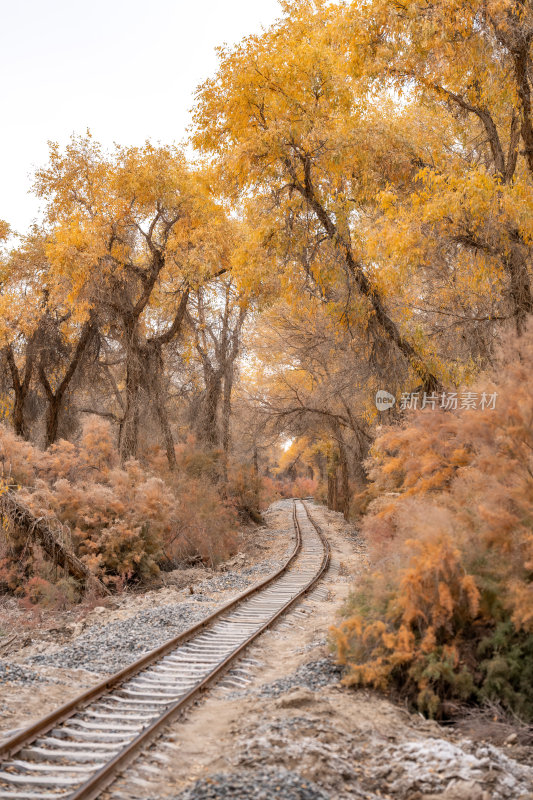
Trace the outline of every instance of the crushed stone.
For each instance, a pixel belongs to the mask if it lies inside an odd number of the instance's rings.
[[[286,677],[277,680],[269,684],[262,685],[259,694],[265,697],[277,697],[281,694],[297,686],[312,689],[312,690],[340,682],[342,675],[342,668],[327,657],[300,666],[296,671]]]
[[[94,625],[69,644],[51,653],[38,654],[28,660],[32,666],[43,665],[74,669],[81,668],[94,673],[113,673],[127,666],[142,656],[202,620],[214,610],[214,604],[207,597],[195,595],[194,606],[192,602],[172,604],[151,609],[146,609],[127,619],[115,621],[103,626]]]
[[[0,660],[0,685],[9,683],[16,684],[37,683],[48,682],[49,679],[34,671],[19,664],[5,660]]]
[[[215,774],[206,779],[202,779],[175,797],[174,800],[224,800],[228,798],[232,800],[296,800],[330,800],[330,796],[326,794],[317,786],[295,772],[282,769],[266,769],[264,770],[242,771],[227,774],[221,773]]]
[[[493,745],[465,740],[455,743],[436,736],[424,736],[414,730],[395,731],[391,726],[390,736],[359,727],[356,718],[351,731],[342,730],[328,714],[320,692],[294,687],[274,701],[279,709],[277,719],[267,720],[242,734],[236,746],[239,766],[244,769],[262,769],[274,766],[300,770],[313,782],[337,800],[353,797],[375,798],[381,796],[404,800],[421,799],[434,794],[464,800],[512,800],[532,798],[533,768],[515,760]]]

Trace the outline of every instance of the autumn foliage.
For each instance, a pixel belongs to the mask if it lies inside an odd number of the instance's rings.
[[[18,495],[38,516],[49,515],[64,524],[76,553],[92,571],[110,585],[121,585],[126,581],[145,581],[157,575],[161,568],[172,568],[192,560],[213,566],[228,555],[235,546],[236,514],[230,505],[222,500],[214,485],[199,474],[195,477],[182,473],[171,484],[133,459],[120,466],[109,425],[92,417],[85,424],[79,441],[75,443],[61,440],[44,452],[19,438],[5,427],[0,428],[0,455],[5,483],[19,487]],[[20,594],[24,591],[37,602],[45,592],[41,580],[51,577],[49,565],[34,550],[26,535],[8,529],[0,566],[0,580],[5,587]]]
[[[447,715],[457,701],[495,699],[530,719],[533,715],[533,443],[533,328],[521,340],[505,343],[494,372],[479,381],[479,391],[498,392],[495,410],[416,411],[403,426],[383,431],[376,442],[370,464],[370,503],[362,528],[370,544],[373,563],[371,572],[354,590],[346,606],[344,620],[333,632],[340,661],[348,666],[347,683],[368,685],[382,689],[395,688],[409,697],[424,711],[434,715]]]

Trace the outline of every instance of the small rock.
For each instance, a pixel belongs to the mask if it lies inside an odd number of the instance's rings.
[[[276,701],[276,705],[281,708],[301,708],[307,705],[314,704],[316,701],[315,694],[308,689],[297,687],[295,687],[282,696]]]
[[[443,794],[439,796],[442,800],[492,800],[490,795],[477,781],[471,781],[455,780],[450,783]]]

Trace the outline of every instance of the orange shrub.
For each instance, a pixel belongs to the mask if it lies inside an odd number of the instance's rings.
[[[268,476],[261,476],[260,499],[260,510],[262,511],[267,509],[274,501],[278,500],[281,496],[277,482],[272,478]]]
[[[263,505],[262,501],[264,492],[263,485],[263,479],[255,474],[251,466],[239,464],[232,464],[228,473],[228,481],[225,487],[225,491],[228,498],[239,515],[245,520],[251,519],[256,522],[261,522],[260,509]]]
[[[49,580],[38,576],[31,577],[25,587],[25,596],[23,601],[23,605],[30,610],[32,606],[38,606],[53,610],[64,610],[71,606],[73,602],[79,599],[79,588],[75,581],[71,579],[63,577],[54,583]]]
[[[533,716],[533,435],[533,328],[519,342],[508,341],[492,374],[479,381],[479,392],[498,392],[495,410],[423,411],[413,413],[402,427],[388,429],[377,439],[369,465],[372,501],[362,524],[370,546],[374,572],[353,593],[344,611],[346,619],[333,632],[340,661],[348,666],[347,683],[394,688],[409,695],[421,709],[435,715],[446,713],[447,701],[496,698],[528,717]]]
[[[238,516],[230,501],[222,500],[215,486],[204,480],[195,480],[187,477],[180,480],[177,486],[177,493],[181,500],[174,517],[172,531],[164,540],[164,552],[171,565],[177,566],[184,561],[200,561],[215,567],[237,549],[237,536]]]
[[[313,479],[300,476],[292,480],[279,481],[277,485],[281,496],[285,498],[314,496],[317,491],[318,483]]]
[[[122,585],[125,580],[145,580],[158,573],[160,566],[178,566],[181,561],[195,559],[214,565],[228,556],[235,545],[236,516],[211,483],[181,474],[165,480],[149,472],[134,460],[120,468],[109,424],[93,417],[86,422],[79,443],[60,441],[44,452],[21,440],[4,427],[0,427],[0,460],[7,483],[18,484],[21,497],[37,515],[52,514],[68,526],[72,534],[72,544],[78,556],[107,582]],[[25,535],[20,537],[15,530],[6,529],[0,560],[0,581],[8,590],[17,591],[26,586],[30,603],[40,596],[47,603],[41,580],[47,580],[49,575],[39,574],[28,584],[37,561]]]

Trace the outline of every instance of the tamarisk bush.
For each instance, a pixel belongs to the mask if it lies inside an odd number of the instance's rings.
[[[18,487],[18,494],[36,516],[51,515],[66,525],[71,534],[71,545],[78,557],[109,585],[121,585],[126,581],[144,581],[158,575],[160,567],[171,568],[193,559],[213,566],[228,556],[235,546],[236,516],[209,483],[183,475],[170,484],[132,459],[121,467],[108,423],[92,417],[85,424],[79,441],[75,443],[60,440],[44,452],[19,438],[5,427],[0,427],[0,459],[6,484]],[[0,556],[0,585],[20,595],[33,577],[50,579],[50,570],[47,565],[44,575],[42,559],[26,535],[6,524]],[[41,583],[33,581],[32,597],[42,596]]]
[[[479,380],[478,392],[498,392],[494,410],[425,410],[412,413],[404,425],[384,430],[377,440],[368,464],[371,481],[363,507],[370,499],[362,528],[371,548],[372,570],[353,591],[344,610],[344,620],[332,631],[340,662],[348,666],[346,683],[400,691],[432,717],[449,715],[458,702],[494,699],[527,718],[533,718],[533,473],[533,328],[519,340],[505,342],[492,373]]]

